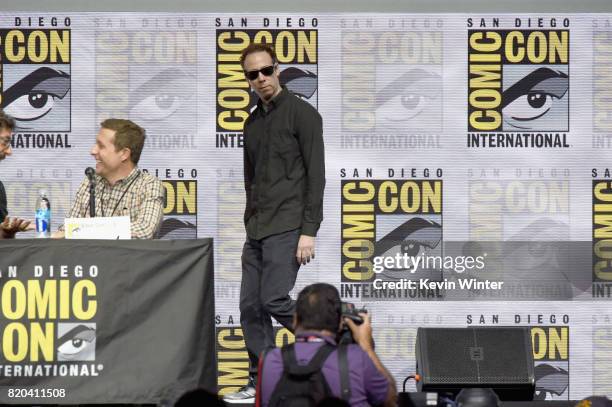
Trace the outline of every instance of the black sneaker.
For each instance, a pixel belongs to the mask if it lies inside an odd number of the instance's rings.
[[[255,382],[253,378],[249,378],[249,382],[241,388],[236,392],[227,394],[223,397],[223,401],[229,404],[255,404],[256,387]]]

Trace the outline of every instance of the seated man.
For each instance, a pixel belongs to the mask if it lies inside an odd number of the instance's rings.
[[[5,189],[1,181],[0,182],[0,239],[5,239],[14,238],[16,233],[24,231],[28,229],[30,222],[22,219],[8,217],[7,200]],[[0,109],[0,161],[4,160],[4,159],[12,154],[11,142],[12,132],[15,127],[15,123],[14,119],[7,115]]]
[[[131,231],[133,239],[151,239],[155,237],[160,228],[163,216],[164,198],[164,189],[159,179],[138,169],[137,165],[144,145],[145,130],[129,120],[117,119],[108,119],[101,123],[101,128],[96,138],[96,142],[89,153],[96,159],[95,217],[129,216],[131,221]],[[67,217],[89,217],[89,181],[87,177],[81,184],[77,192],[75,201]]]
[[[338,291],[334,286],[323,283],[317,283],[304,288],[298,296],[294,318],[296,341],[294,346],[295,358],[300,366],[307,365],[323,345],[328,344],[336,348],[336,336],[342,325],[341,316],[341,303]],[[397,397],[394,379],[382,364],[374,351],[371,324],[368,314],[362,313],[364,321],[360,326],[347,319],[344,321],[350,329],[356,344],[350,344],[346,350],[349,376],[348,385],[350,392],[350,406],[361,406],[376,405],[395,406]],[[257,397],[258,406],[269,406],[285,368],[281,349],[274,349],[265,353],[260,363]],[[321,372],[334,397],[341,398],[341,373],[338,350],[334,349],[323,362]]]

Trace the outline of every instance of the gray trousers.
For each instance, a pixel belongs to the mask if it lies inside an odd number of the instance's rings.
[[[242,278],[240,296],[240,320],[250,360],[250,375],[256,378],[257,373],[259,356],[264,349],[274,346],[274,337],[271,317],[275,318],[279,323],[293,332],[292,322],[295,309],[295,301],[288,295],[294,286],[300,266],[295,257],[301,229],[299,229],[274,235],[258,240],[248,238],[244,245],[242,256]]]

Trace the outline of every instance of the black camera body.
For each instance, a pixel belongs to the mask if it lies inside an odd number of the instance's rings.
[[[347,318],[353,321],[356,325],[360,325],[364,322],[363,318],[358,313],[367,313],[367,309],[360,309],[356,308],[354,304],[346,302],[341,302],[341,317],[343,321]],[[346,344],[355,343],[352,333],[347,325],[344,322],[340,331],[338,335],[338,344]]]

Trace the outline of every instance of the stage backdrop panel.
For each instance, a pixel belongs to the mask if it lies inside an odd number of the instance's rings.
[[[241,51],[254,40],[271,43],[279,56],[281,83],[317,109],[323,117],[327,176],[323,220],[317,241],[317,259],[300,271],[295,291],[318,280],[336,284],[343,298],[371,310],[379,352],[399,383],[414,370],[414,340],[417,326],[530,326],[534,343],[539,399],[579,399],[594,393],[612,394],[610,362],[612,320],[609,251],[612,223],[610,156],[612,145],[612,29],[609,14],[323,14],[129,13],[6,13],[0,14],[1,106],[18,119],[13,156],[2,162],[0,176],[7,189],[11,214],[32,217],[38,190],[45,187],[51,195],[54,228],[64,219],[86,167],[94,165],[89,153],[101,121],[109,117],[130,118],[146,128],[148,136],[139,167],[161,178],[167,193],[162,239],[209,237],[215,238],[216,345],[219,356],[218,383],[220,393],[232,392],[247,382],[247,359],[239,323],[240,257],[245,235],[242,219],[245,199],[242,168],[243,123],[257,101],[238,64]],[[377,277],[394,278],[392,268],[374,274],[374,257],[408,253],[418,256],[470,255],[475,246],[456,251],[451,242],[498,242],[499,247],[486,258],[487,268],[460,273],[452,266],[417,273],[418,278],[441,283],[466,278],[507,282],[505,290],[432,288],[374,289],[373,282]],[[579,249],[583,265],[570,269],[567,254]],[[568,252],[546,242],[560,241],[575,243]],[[279,345],[290,339],[285,330],[279,330]],[[505,251],[507,241],[527,243]],[[551,269],[557,280],[540,273]]]

